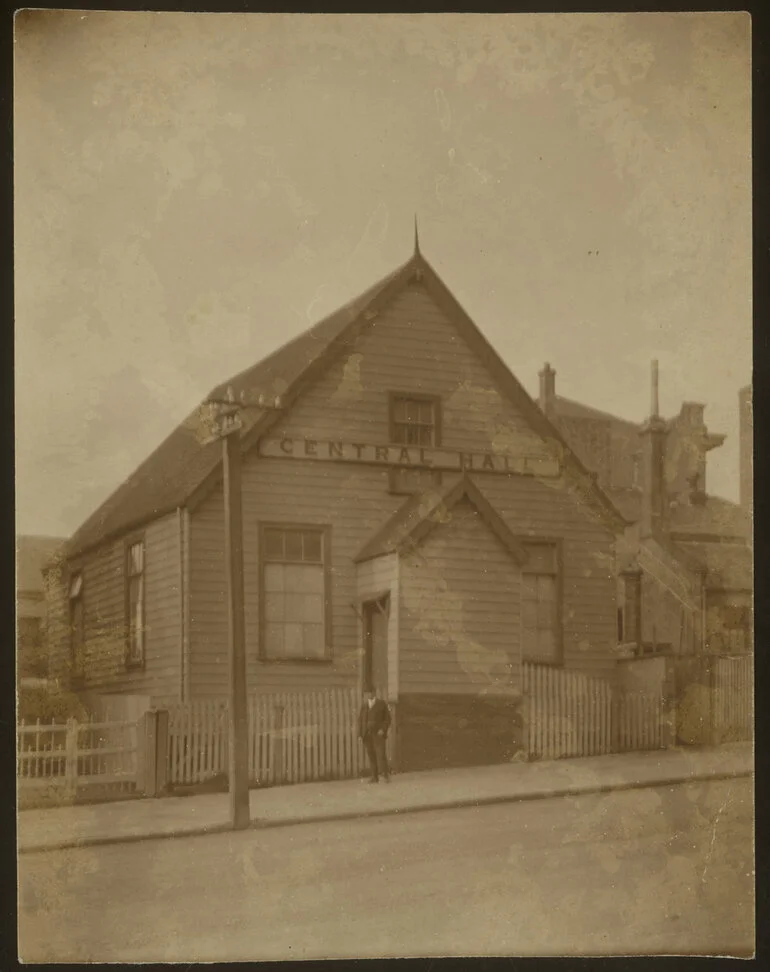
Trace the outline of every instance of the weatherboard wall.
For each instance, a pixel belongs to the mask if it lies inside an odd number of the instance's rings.
[[[243,460],[243,502],[247,657],[250,688],[267,691],[354,684],[358,681],[361,643],[356,555],[407,499],[388,492],[388,469],[371,465],[292,458],[259,457],[255,447]],[[337,362],[305,391],[271,431],[269,436],[354,441],[384,446],[389,440],[388,392],[413,391],[442,398],[442,447],[470,452],[501,451],[545,455],[549,448],[512,404],[500,396],[482,362],[424,288],[416,284],[405,289],[375,318]],[[515,535],[560,539],[563,559],[564,664],[593,671],[612,670],[617,621],[613,535],[575,489],[562,480],[480,473],[473,479]],[[331,528],[331,659],[323,662],[266,662],[259,659],[259,521],[326,525]],[[190,685],[192,697],[224,695],[227,689],[227,635],[223,495],[217,486],[190,513]],[[497,630],[482,633],[493,651],[502,651],[503,631],[511,621],[497,591],[494,599],[504,614]],[[404,666],[404,654],[400,659],[399,691],[418,669]],[[467,593],[477,592],[478,579],[467,562]],[[462,573],[452,573],[452,583],[463,587]],[[404,599],[408,583],[401,577],[398,590]],[[459,544],[458,557],[468,561],[467,551]],[[449,485],[455,475],[446,472],[443,485]],[[518,634],[512,630],[510,645],[518,644]]]
[[[510,694],[520,689],[520,567],[467,499],[451,509],[417,549],[401,557],[400,584],[400,665],[399,694]]]
[[[139,667],[126,667],[126,539],[120,538],[85,554],[70,565],[70,575],[82,570],[85,631],[85,688],[92,692],[148,695],[156,704],[179,698],[180,687],[181,641],[180,559],[178,517],[173,514],[154,521],[130,536],[145,541],[145,663]],[[69,662],[69,642],[67,584],[62,580],[59,586],[58,603],[55,609],[58,635],[56,641],[57,669]]]

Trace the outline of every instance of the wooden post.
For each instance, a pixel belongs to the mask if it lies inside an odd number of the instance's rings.
[[[285,763],[284,759],[285,743],[285,707],[281,704],[277,704],[274,709],[274,743],[273,754],[275,765],[275,773],[274,780],[280,784],[285,782]]]
[[[157,710],[155,713],[156,721],[155,729],[156,751],[155,791],[157,796],[162,796],[168,787],[169,775],[169,710]]]
[[[610,720],[610,752],[615,753],[621,752],[621,747],[623,742],[621,730],[621,697],[619,688],[616,684],[612,684],[610,692],[609,704]]]
[[[77,721],[73,718],[68,718],[66,725],[65,758],[65,781],[66,795],[74,801],[77,791],[78,769],[78,733],[79,727]]]
[[[226,563],[228,590],[229,668],[229,783],[231,822],[234,829],[245,829],[250,823],[248,780],[248,721],[246,677],[243,559],[243,530],[242,526],[240,438],[236,431],[223,436],[225,522],[226,526]]]
[[[149,710],[143,714],[137,722],[137,791],[146,796],[154,796],[153,787],[154,779],[153,762],[154,737],[152,731],[152,714]],[[153,745],[149,744],[152,738]]]

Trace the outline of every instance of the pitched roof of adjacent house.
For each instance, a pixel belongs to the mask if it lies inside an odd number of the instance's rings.
[[[243,394],[252,406],[243,411],[242,446],[246,450],[276,421],[280,411],[257,407],[258,395],[280,396],[283,409],[289,407],[309,382],[319,377],[339,354],[352,345],[361,329],[399,292],[416,279],[421,281],[480,355],[503,394],[510,399],[540,435],[558,443],[567,470],[584,485],[583,494],[587,502],[617,530],[625,525],[624,519],[551,422],[545,416],[489,344],[417,248],[409,260],[365,292],[258,363],[213,389],[208,399],[222,399],[230,386],[237,398]],[[208,482],[221,473],[221,446],[216,442],[200,443],[200,415],[197,408],[77,530],[65,547],[64,554],[70,558],[128,530],[187,503]]]
[[[753,555],[750,547],[744,543],[736,542],[704,542],[699,540],[695,542],[680,542],[676,545],[689,558],[697,563],[698,567],[706,573],[706,587],[730,591],[751,591],[753,587]]]
[[[19,535],[16,539],[16,576],[18,592],[43,592],[43,569],[47,563],[65,543],[65,538],[37,535]]]
[[[609,421],[616,425],[628,426],[629,430],[639,432],[641,424],[589,406],[561,396],[555,396],[554,407],[557,418],[602,421]]]
[[[435,527],[452,521],[452,510],[463,500],[467,499],[519,564],[524,563],[527,558],[526,552],[499,514],[486,499],[476,485],[466,475],[442,491],[431,490],[416,495],[407,500],[383,527],[362,549],[354,559],[358,563],[384,555],[415,548]]]
[[[751,535],[751,517],[742,507],[731,501],[717,496],[705,495],[700,502],[676,502],[670,507],[667,526],[674,539],[684,539],[690,537],[694,540],[711,536],[723,539],[736,539],[749,540]],[[608,489],[607,492],[614,504],[629,521],[636,522],[641,518],[642,491],[639,487]]]

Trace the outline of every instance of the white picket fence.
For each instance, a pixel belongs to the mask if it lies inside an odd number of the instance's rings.
[[[248,701],[248,762],[250,783],[261,785],[356,777],[362,773],[366,764],[364,749],[358,738],[357,723],[361,698],[355,689],[338,688],[312,692],[273,693],[253,695]],[[201,700],[169,706],[168,756],[169,760],[169,783],[182,785],[199,783],[228,772],[228,708],[226,700]],[[392,730],[389,739],[389,755],[392,760],[395,734]]]
[[[664,747],[666,736],[665,712],[660,694],[620,693],[608,681],[581,673],[545,665],[524,663],[522,667],[522,686],[525,698],[525,719],[528,753],[531,758],[548,759],[598,755],[636,750],[651,750]]]
[[[56,794],[64,799],[73,799],[85,790],[96,788],[105,795],[129,794],[135,790],[137,781],[137,724],[133,722],[80,722],[70,719],[66,723],[34,724],[21,723],[17,728],[17,776],[20,798],[34,795],[35,791]]]

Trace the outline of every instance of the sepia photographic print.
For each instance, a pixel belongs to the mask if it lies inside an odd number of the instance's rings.
[[[743,12],[404,15],[220,14],[29,9],[17,12],[14,30],[18,932],[24,963],[215,962],[463,956],[754,955],[754,858],[751,213],[751,17]]]

